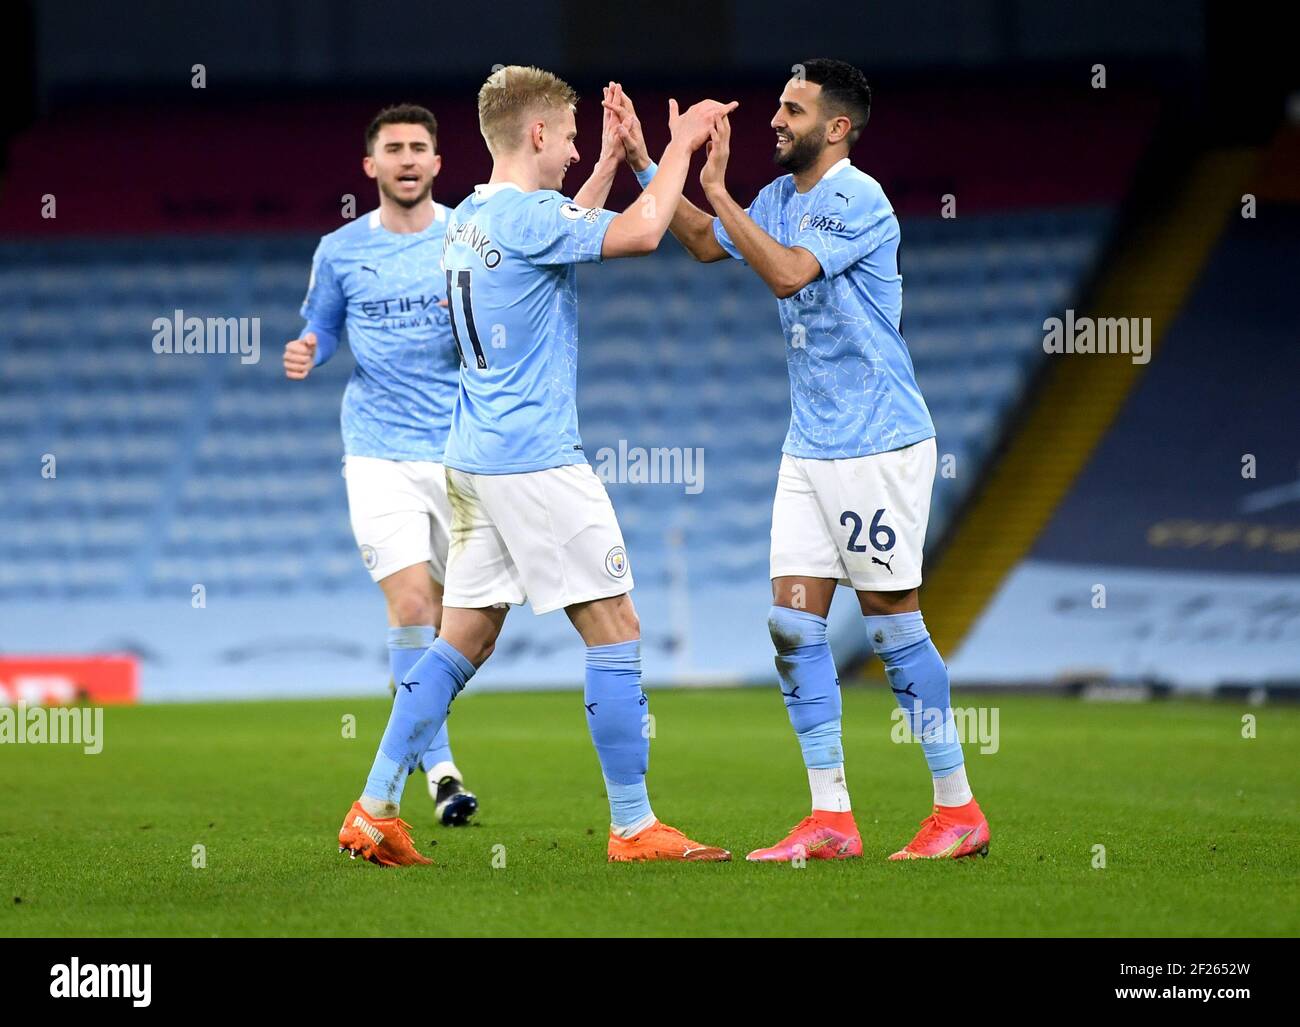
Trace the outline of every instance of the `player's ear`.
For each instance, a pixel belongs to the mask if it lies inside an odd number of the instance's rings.
[[[542,119],[534,122],[530,127],[530,140],[533,147],[534,151],[540,151],[544,148],[545,142],[545,123]]]
[[[363,169],[368,178],[374,179],[377,178],[377,173],[374,160],[372,156],[368,155],[363,158]]]
[[[827,140],[828,144],[833,144],[843,141],[847,136],[851,130],[852,126],[849,118],[841,115],[831,120],[828,127]]]
[[[435,179],[440,172],[442,162],[441,155],[435,154],[433,158],[431,177]]]

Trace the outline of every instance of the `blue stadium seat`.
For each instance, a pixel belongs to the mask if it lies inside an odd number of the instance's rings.
[[[41,597],[187,596],[196,582],[221,595],[272,595],[371,588],[349,531],[338,425],[340,395],[354,362],[345,347],[304,386],[285,383],[278,362],[283,341],[296,335],[313,239],[49,244],[32,254],[0,247],[0,295],[8,312],[0,352],[0,598]],[[581,330],[579,409],[588,458],[618,446],[703,449],[703,490],[690,495],[683,484],[610,484],[639,583],[664,588],[685,565],[691,582],[766,577],[770,507],[789,414],[789,387],[775,301],[754,275],[736,261],[699,268],[671,244],[653,257],[580,270]],[[1109,221],[1103,209],[903,222],[904,334],[937,426],[940,458],[951,457],[958,473],[936,479],[929,538],[937,540],[974,482],[1043,355],[1041,321],[1065,306],[1090,270]],[[255,315],[261,319],[261,361],[248,366],[231,356],[158,355],[151,348],[153,320],[179,309],[202,316]],[[58,461],[55,478],[40,474],[47,453]]]

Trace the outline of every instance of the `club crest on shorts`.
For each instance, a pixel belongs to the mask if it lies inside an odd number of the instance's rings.
[[[605,567],[612,576],[620,578],[626,574],[628,567],[628,560],[623,546],[614,546],[607,554],[605,560]]]
[[[360,551],[364,566],[369,570],[373,570],[377,566],[378,558],[377,552],[373,546],[366,544],[360,545]]]

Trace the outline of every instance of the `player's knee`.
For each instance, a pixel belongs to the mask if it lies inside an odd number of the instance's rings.
[[[602,612],[600,634],[614,644],[640,640],[640,621],[630,596],[625,594],[614,599]]]
[[[448,641],[448,645],[454,646],[456,651],[475,666],[474,668],[482,667],[497,647],[495,640],[486,641],[476,640],[470,641],[459,638],[454,641]]]
[[[786,608],[774,606],[769,612],[768,623],[769,633],[775,648],[779,652],[787,652],[795,648],[800,644],[797,629],[792,630],[783,614]]]
[[[826,623],[825,619],[816,615],[782,606],[775,605],[769,610],[768,624],[770,636],[778,653],[789,653],[805,646],[819,644],[827,640]]]
[[[620,613],[620,629],[629,641],[640,639],[640,623],[639,618],[632,604],[628,602]]]
[[[398,626],[432,625],[438,622],[441,611],[440,606],[436,609],[431,597],[417,589],[404,590],[389,598],[390,612]]]
[[[836,584],[834,580],[826,579],[817,580],[804,578],[777,578],[773,580],[772,602],[774,606],[810,613],[824,618],[828,615]]]
[[[902,613],[919,611],[918,590],[912,589],[898,592],[858,591],[860,610],[864,616],[887,616]]]

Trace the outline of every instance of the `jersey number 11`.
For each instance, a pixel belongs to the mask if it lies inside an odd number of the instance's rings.
[[[463,366],[468,366],[457,325],[455,291],[459,290],[461,298],[460,310],[474,353],[477,367],[482,370],[487,368],[484,352],[475,326],[472,308],[471,272],[467,270],[452,271],[446,270],[447,291],[452,332]]]

